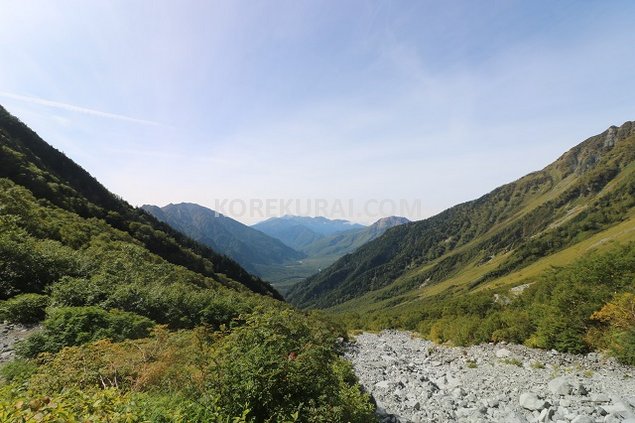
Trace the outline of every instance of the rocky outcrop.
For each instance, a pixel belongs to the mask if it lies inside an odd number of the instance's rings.
[[[41,329],[41,326],[37,325],[26,326],[19,324],[0,323],[0,364],[10,361],[15,357],[15,343],[26,338],[35,332]]]
[[[635,422],[635,372],[633,368],[621,365],[610,358],[594,353],[584,356],[532,349],[517,345],[490,344],[463,348],[442,347],[402,332],[389,331],[378,334],[361,333],[348,349],[347,356],[352,362],[361,382],[376,400],[381,422],[557,422],[562,423]]]

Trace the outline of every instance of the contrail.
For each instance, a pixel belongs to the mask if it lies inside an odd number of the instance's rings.
[[[43,99],[36,97],[22,95],[1,91],[0,92],[0,97],[8,98],[26,102],[28,103],[46,106],[90,115],[140,124],[155,126],[166,126],[161,123],[149,120],[140,119],[122,115],[105,112],[88,108],[81,107],[69,104]]]

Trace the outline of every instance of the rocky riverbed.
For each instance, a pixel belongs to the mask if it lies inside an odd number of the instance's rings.
[[[536,422],[586,423],[603,422],[624,422],[635,423],[635,368],[621,365],[611,358],[595,353],[583,356],[533,349],[518,345],[492,344],[461,348],[442,347],[404,332],[387,331],[379,334],[365,333],[357,336],[355,342],[350,344],[347,353],[362,384],[375,397],[382,422],[506,422],[513,423]]]

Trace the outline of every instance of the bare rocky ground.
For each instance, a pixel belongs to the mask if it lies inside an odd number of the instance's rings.
[[[351,361],[362,384],[375,397],[382,422],[505,422],[513,423],[540,422],[576,423],[615,422],[635,423],[635,368],[619,364],[613,359],[594,352],[584,356],[532,349],[518,345],[490,344],[461,348],[442,347],[404,332],[386,331],[379,334],[364,333],[356,337],[356,341],[348,346],[347,358]]]
[[[36,331],[40,329],[40,326],[27,326],[19,324],[14,324],[0,323],[0,364],[2,364],[13,359],[15,356],[14,346],[17,341],[24,339]]]

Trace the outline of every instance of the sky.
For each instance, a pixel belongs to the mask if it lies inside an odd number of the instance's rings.
[[[194,202],[213,208],[249,224],[280,214],[317,214],[369,223],[386,214],[401,214],[416,221],[478,196],[547,165],[574,145],[612,125],[635,119],[635,29],[635,1],[471,1],[276,1],[56,0],[0,1],[0,103],[113,191],[134,205]]]

